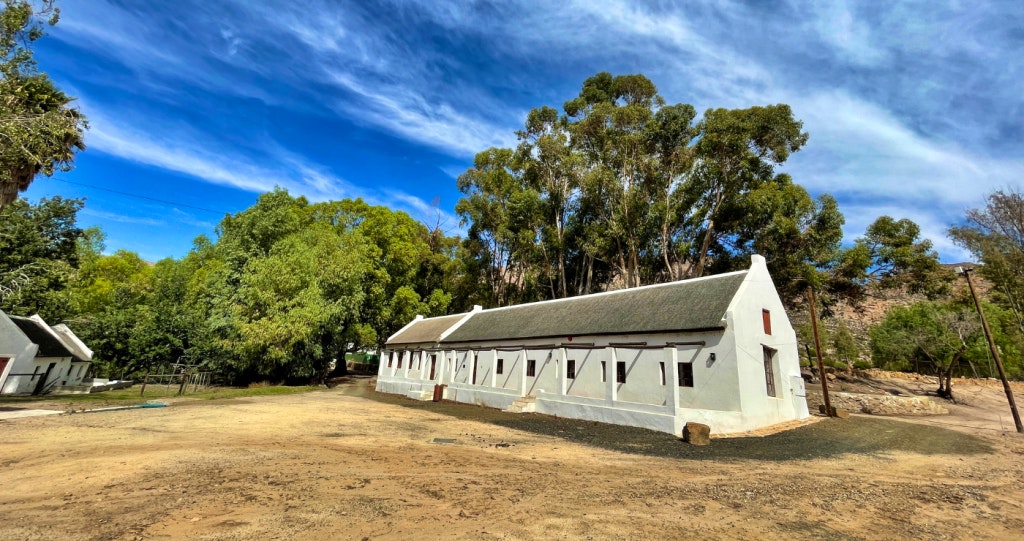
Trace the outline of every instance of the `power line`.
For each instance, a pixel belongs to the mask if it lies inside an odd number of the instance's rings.
[[[74,182],[62,179],[53,179],[66,183],[85,187],[93,189],[117,194],[125,196],[157,202],[170,205],[183,207],[212,213],[220,215],[230,214],[230,212],[214,210],[176,202],[164,200],[146,196],[104,188],[77,182]]]

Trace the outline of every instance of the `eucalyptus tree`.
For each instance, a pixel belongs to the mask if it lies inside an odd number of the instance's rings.
[[[949,234],[953,241],[968,250],[981,264],[977,271],[994,285],[993,300],[1013,312],[1019,329],[1024,333],[1024,196],[1018,188],[995,191],[987,196],[987,202],[984,208],[970,209],[966,215],[966,223],[950,229]]]
[[[719,221],[722,230],[731,232],[720,237],[719,248],[709,269],[713,272],[722,272],[744,268],[749,265],[749,254],[755,253],[763,255],[784,303],[792,308],[802,303],[806,286],[819,286],[826,281],[842,252],[841,245],[845,220],[834,198],[826,193],[813,200],[804,188],[792,182],[788,175],[778,175],[773,181],[754,188],[745,195],[723,205]]]
[[[874,289],[902,289],[912,293],[920,293],[933,300],[948,293],[955,276],[951,270],[942,266],[930,240],[921,238],[919,225],[906,218],[897,220],[889,216],[881,216],[868,226],[864,235],[856,240],[853,246],[841,252],[831,270],[826,287],[835,295],[856,304]]]
[[[85,148],[82,136],[86,125],[85,117],[71,105],[72,99],[57,88],[47,75],[39,71],[30,46],[44,35],[44,25],[55,25],[59,18],[59,9],[55,7],[55,0],[41,0],[37,2],[22,0],[4,0],[0,17],[0,210],[16,199],[19,192],[24,191],[38,174],[50,175],[59,170],[67,172],[72,166],[75,153]]]
[[[504,305],[533,298],[540,274],[535,263],[537,257],[539,232],[543,227],[540,212],[540,194],[526,183],[521,166],[512,149],[493,148],[476,154],[473,167],[457,177],[457,186],[466,196],[457,203],[456,210],[469,229],[464,245],[467,252],[481,261],[482,282],[488,287],[488,304]]]
[[[652,244],[657,237],[659,222],[651,211],[651,202],[659,199],[659,178],[664,175],[657,154],[656,138],[652,136],[656,122],[655,114],[665,103],[652,82],[641,74],[614,76],[606,72],[586,79],[578,97],[565,103],[565,112],[571,123],[570,128],[574,143],[588,160],[588,170],[583,179],[584,189],[597,196],[599,220],[603,226],[607,261],[614,266],[628,288],[638,286],[644,282],[645,272],[649,267],[644,260],[652,255]]]
[[[698,135],[695,146],[694,169],[691,174],[690,190],[694,192],[697,205],[695,212],[701,223],[699,233],[700,243],[693,253],[689,276],[701,276],[714,252],[722,252],[720,241],[731,232],[720,223],[720,215],[725,207],[738,198],[767,183],[783,181],[775,173],[776,166],[784,163],[791,153],[798,151],[807,142],[808,134],[802,131],[802,122],[795,119],[788,105],[781,104],[743,109],[708,109],[697,125]]]
[[[584,159],[572,145],[567,120],[554,109],[546,106],[529,111],[524,130],[517,132],[520,143],[517,149],[516,158],[523,173],[525,184],[538,193],[540,198],[538,211],[543,215],[540,244],[543,262],[547,270],[549,295],[556,298],[569,296],[572,284],[567,275],[571,247],[568,243],[569,218],[578,210],[578,202],[584,163]]]

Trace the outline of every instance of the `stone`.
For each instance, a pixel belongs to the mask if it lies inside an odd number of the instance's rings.
[[[691,422],[687,422],[684,427],[683,432],[683,440],[692,445],[697,445],[701,446],[710,444],[710,425]]]
[[[845,410],[837,408],[833,408],[834,416],[838,418],[844,419],[849,418],[850,414]]]

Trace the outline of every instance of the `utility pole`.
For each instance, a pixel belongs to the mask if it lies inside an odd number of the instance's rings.
[[[997,348],[974,288],[969,273],[974,269],[957,267],[956,272],[963,275],[966,279],[971,294],[979,314],[992,356],[995,362],[1009,404],[1016,428],[1017,433],[1024,433],[1024,425],[1021,420],[1014,398],[1011,388],[1007,379],[1003,365]]]
[[[818,320],[816,310],[816,303],[814,293],[812,287],[808,287],[807,293],[809,298],[812,329],[816,347],[816,353],[818,369],[822,387],[825,412],[828,417],[834,417],[834,411],[831,406],[826,375],[823,363],[821,346],[818,327]]]

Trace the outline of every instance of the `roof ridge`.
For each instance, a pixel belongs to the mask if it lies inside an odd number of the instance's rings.
[[[722,279],[748,273],[750,269],[745,269],[738,271],[687,279],[655,284],[651,284],[630,288],[599,292],[582,295],[552,299],[499,307],[484,309],[477,313],[489,312],[561,302],[604,296],[609,296],[617,294],[628,293],[684,284],[690,284],[701,281],[709,281],[713,279]]]

